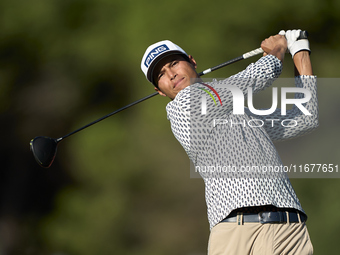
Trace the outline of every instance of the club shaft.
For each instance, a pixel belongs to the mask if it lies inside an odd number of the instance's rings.
[[[261,47],[243,54],[244,55],[240,56],[228,61],[213,67],[205,70],[200,73],[199,72],[199,76],[210,73],[211,72],[221,68],[239,61],[245,59],[261,54],[264,52],[262,48]],[[308,32],[306,31],[300,31],[300,35],[297,39],[299,40],[308,38]]]
[[[264,52],[262,48],[258,48],[258,49],[253,50],[233,59],[218,65],[211,68],[205,70],[200,73],[199,72],[199,76],[206,74],[221,68],[239,61],[245,59],[255,56]]]
[[[122,111],[139,103],[157,95],[158,95],[158,92],[156,92],[154,93],[149,95],[138,100],[123,107],[115,111],[110,113],[110,114],[104,116],[78,129],[62,137],[57,139],[57,142],[61,141],[61,140],[82,130],[103,120],[117,113]]]

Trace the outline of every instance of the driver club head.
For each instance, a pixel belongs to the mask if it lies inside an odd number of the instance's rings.
[[[41,167],[48,168],[50,167],[54,160],[57,150],[57,144],[58,144],[57,140],[49,137],[39,136],[31,140],[30,144],[30,148],[34,155],[35,159]]]

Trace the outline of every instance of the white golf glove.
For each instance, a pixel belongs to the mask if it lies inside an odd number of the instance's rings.
[[[287,44],[289,52],[291,53],[292,57],[298,52],[304,50],[311,52],[308,39],[303,39],[297,40],[297,39],[300,35],[301,30],[299,29],[297,30],[288,30],[284,32],[283,30],[278,34],[285,35],[285,36],[287,40]]]

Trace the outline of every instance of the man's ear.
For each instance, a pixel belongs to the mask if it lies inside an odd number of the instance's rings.
[[[191,64],[192,64],[195,70],[197,68],[197,64],[195,60],[192,55],[190,55],[188,56]]]
[[[155,86],[155,90],[162,96],[166,97],[166,95],[160,90],[156,87]]]

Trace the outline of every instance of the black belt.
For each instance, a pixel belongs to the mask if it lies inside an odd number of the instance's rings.
[[[274,212],[268,211],[270,212],[248,213],[244,213],[240,212],[236,213],[233,212],[227,217],[223,220],[220,222],[237,222],[239,217],[239,221],[246,222],[256,222],[264,224],[267,223],[280,223],[295,222],[293,223],[299,222],[305,222],[307,218],[305,214],[297,212],[290,212],[280,211]],[[288,215],[288,220],[287,217],[287,213]],[[300,221],[299,220],[300,217]]]

